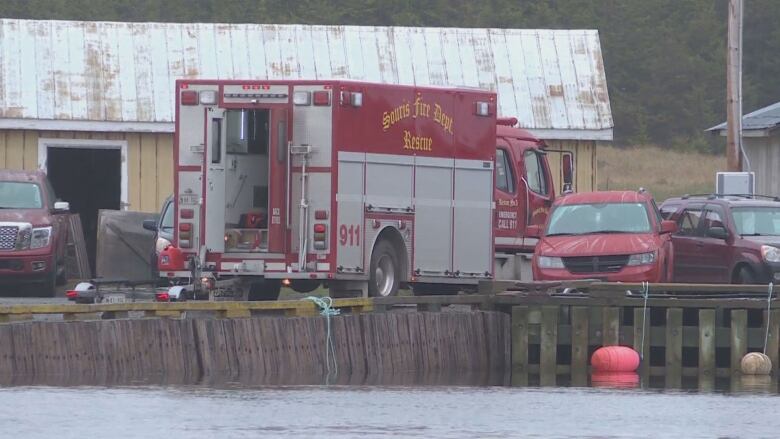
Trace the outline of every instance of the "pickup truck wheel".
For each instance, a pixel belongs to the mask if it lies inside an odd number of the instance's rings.
[[[400,285],[400,267],[395,250],[391,243],[386,240],[381,240],[374,248],[371,258],[370,268],[369,295],[373,297],[387,297],[396,295]]]
[[[755,276],[753,272],[749,267],[745,266],[741,266],[738,271],[735,277],[735,284],[757,284]]]
[[[248,301],[273,301],[278,299],[281,287],[281,281],[265,279],[265,280],[254,282],[250,285],[248,296]]]
[[[56,297],[57,279],[58,278],[56,268],[49,273],[45,276],[45,280],[41,284],[38,290],[38,297]]]

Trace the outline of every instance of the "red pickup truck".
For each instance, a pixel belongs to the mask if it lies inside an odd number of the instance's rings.
[[[53,188],[45,174],[40,171],[22,171],[0,170],[0,283],[6,285],[15,285],[33,283],[39,288],[35,290],[42,296],[55,296],[56,285],[65,283],[65,254],[68,235],[68,221],[69,203],[57,201]]]

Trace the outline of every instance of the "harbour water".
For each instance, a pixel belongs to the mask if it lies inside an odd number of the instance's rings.
[[[0,429],[3,437],[30,438],[204,438],[294,437],[343,438],[405,437],[434,438],[490,438],[497,437],[554,438],[596,437],[601,438],[774,438],[780,436],[780,419],[776,415],[780,403],[776,382],[764,381],[752,384],[719,386],[713,391],[607,387],[416,386],[294,386],[196,385],[171,386],[71,387],[14,386],[0,388]]]

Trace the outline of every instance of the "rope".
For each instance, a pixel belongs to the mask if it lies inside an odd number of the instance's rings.
[[[773,292],[773,284],[771,281],[768,286],[767,312],[767,317],[765,339],[763,352],[766,356],[769,334],[770,329],[771,311],[771,300]],[[774,335],[777,336],[777,334]]]
[[[642,333],[639,356],[640,354],[640,361],[643,361],[644,348],[645,338],[645,327],[647,309],[647,305],[649,294],[649,282],[643,282],[642,285],[643,289],[644,303],[643,309],[642,328]]]
[[[331,374],[331,364],[333,367],[333,378],[335,379],[338,375],[338,368],[335,350],[335,346],[332,339],[331,324],[331,316],[335,316],[340,314],[340,310],[332,308],[332,298],[326,296],[322,298],[313,296],[309,296],[301,300],[308,300],[313,302],[321,309],[320,314],[326,318],[326,354],[325,358],[327,374],[325,380],[326,385],[330,384]]]

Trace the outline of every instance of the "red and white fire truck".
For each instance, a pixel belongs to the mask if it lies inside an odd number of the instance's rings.
[[[536,240],[525,237],[526,225],[544,223],[555,192],[542,143],[527,132],[513,127],[517,120],[496,118],[496,93],[476,89],[420,87],[333,80],[242,81],[228,80],[181,80],[176,82],[176,121],[174,147],[175,214],[173,244],[159,255],[160,274],[172,279],[197,279],[195,290],[206,291],[230,281],[232,290],[252,299],[276,299],[282,283],[304,293],[325,284],[333,295],[355,292],[376,296],[395,295],[400,287],[409,286],[416,292],[443,292],[473,287],[481,280],[500,278],[521,279],[522,258],[532,252]],[[188,287],[178,287],[173,298],[186,293]]]

